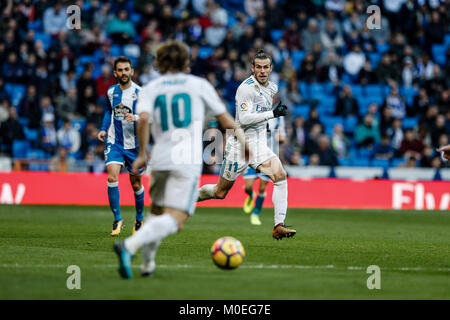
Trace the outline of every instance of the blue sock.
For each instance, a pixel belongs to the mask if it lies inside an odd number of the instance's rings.
[[[144,208],[144,195],[145,195],[144,191],[144,187],[142,186],[140,190],[136,192],[135,193],[135,198],[136,216],[136,220],[138,221],[142,221],[144,216],[143,214]]]
[[[259,194],[256,199],[255,204],[255,206],[252,213],[255,214],[259,215],[262,208],[265,197],[265,194],[261,195]]]
[[[114,220],[117,221],[122,220],[121,216],[120,203],[120,194],[118,186],[118,182],[108,182],[108,195],[110,206],[111,209],[114,215]]]

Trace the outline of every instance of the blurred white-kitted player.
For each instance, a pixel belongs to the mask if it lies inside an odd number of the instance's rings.
[[[142,88],[138,95],[137,110],[139,117],[137,131],[139,146],[139,154],[132,167],[135,172],[146,166],[146,150],[149,140],[150,126],[154,144],[151,154],[150,168],[152,173],[151,178],[150,194],[152,201],[151,213],[138,231],[124,241],[114,243],[114,249],[119,258],[119,273],[124,278],[132,278],[131,259],[138,249],[143,248],[144,263],[141,268],[141,274],[147,276],[155,271],[155,254],[161,242],[164,238],[181,230],[189,217],[193,215],[198,194],[197,187],[202,168],[202,154],[203,150],[202,137],[205,113],[215,116],[222,127],[228,129],[238,129],[237,125],[220,99],[212,85],[204,79],[186,73],[189,69],[189,49],[184,43],[177,41],[167,41],[157,49],[156,62],[162,76],[152,81]],[[235,130],[235,134],[240,141],[244,142],[243,130]]]
[[[274,183],[272,198],[274,206],[274,222],[273,237],[278,240],[287,237],[291,237],[296,234],[296,230],[291,229],[284,224],[286,216],[288,191],[286,173],[279,158],[267,144],[267,126],[268,120],[287,115],[287,107],[280,103],[272,110],[273,100],[278,91],[277,85],[269,80],[269,76],[272,70],[272,58],[261,49],[253,57],[251,67],[253,74],[241,83],[236,92],[236,121],[244,130],[246,140],[250,148],[251,156],[249,161],[244,160],[241,143],[233,137],[229,137],[226,143],[224,160],[222,166],[218,183],[205,185],[200,188],[198,202],[210,199],[224,199],[233,185],[238,176],[242,174],[248,166],[268,176]]]

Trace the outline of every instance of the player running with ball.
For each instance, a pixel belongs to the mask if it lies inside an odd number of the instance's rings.
[[[273,237],[278,240],[287,237],[291,237],[296,234],[296,230],[288,228],[284,223],[286,217],[288,190],[286,173],[279,158],[267,145],[267,126],[268,120],[287,115],[287,107],[280,102],[272,111],[273,99],[278,90],[277,85],[268,80],[272,69],[272,58],[261,49],[254,56],[251,67],[253,74],[240,85],[236,93],[236,120],[244,130],[246,140],[250,148],[251,154],[249,162],[244,160],[241,143],[231,136],[226,140],[225,155],[221,169],[219,180],[217,184],[209,184],[202,186],[199,190],[198,201],[213,199],[224,199],[239,175],[243,173],[248,166],[268,176],[274,183],[272,198],[274,206],[274,222]]]
[[[158,48],[156,54],[156,64],[162,76],[146,85],[140,92],[137,105],[139,116],[138,125],[139,155],[133,165],[134,172],[146,166],[146,147],[149,141],[149,123],[151,123],[151,131],[154,142],[151,154],[151,179],[150,194],[152,201],[151,213],[146,219],[142,227],[133,235],[126,240],[113,245],[120,261],[119,272],[123,278],[132,278],[131,257],[142,247],[144,263],[141,268],[141,274],[145,276],[153,274],[156,265],[155,260],[156,251],[164,238],[181,230],[184,224],[194,213],[198,191],[197,187],[202,168],[203,140],[203,126],[206,112],[216,117],[221,126],[226,129],[236,129],[235,134],[238,140],[245,144],[244,134],[227,111],[212,85],[204,79],[186,73],[189,69],[189,52],[186,45],[178,41],[168,41]],[[180,150],[185,150],[184,156],[180,156]]]

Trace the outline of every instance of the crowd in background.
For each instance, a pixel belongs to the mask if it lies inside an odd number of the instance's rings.
[[[5,0],[0,3],[0,59],[2,63],[0,77],[0,142],[3,153],[12,155],[14,140],[31,140],[30,149],[43,151],[44,157],[49,159],[49,170],[72,170],[80,161],[91,171],[103,171],[103,144],[96,139],[107,103],[106,91],[115,81],[112,71],[112,62],[117,55],[124,54],[132,59],[135,70],[134,81],[142,86],[160,75],[153,65],[157,45],[168,38],[186,42],[191,48],[191,72],[210,80],[233,114],[236,89],[250,73],[250,59],[258,48],[263,48],[273,56],[272,80],[279,84],[280,99],[289,107],[290,113],[286,120],[287,139],[280,149],[280,157],[286,165],[346,165],[346,159],[365,156],[370,159],[400,159],[399,166],[440,168],[443,164],[433,149],[449,143],[450,131],[449,83],[450,79],[450,49],[444,51],[444,61],[436,61],[435,44],[443,45],[449,32],[450,9],[444,0],[386,0],[382,1],[304,0],[173,0],[63,1]],[[383,89],[377,95],[381,98],[363,110],[353,90],[374,85]],[[81,29],[68,29],[66,8],[73,3],[81,8]],[[323,122],[323,115],[355,120],[353,130],[347,131],[343,123],[335,123],[330,131]],[[373,3],[381,7],[381,16],[376,16],[381,28],[369,29],[367,7]],[[18,102],[7,88],[24,87],[23,95]],[[404,118],[417,118],[413,127],[404,127]],[[404,87],[416,93],[409,100],[402,96]],[[316,83],[321,85],[317,95],[307,93]],[[373,67],[372,54],[379,54],[380,61]],[[322,98],[332,102],[325,113]],[[37,137],[29,139],[32,132],[38,132]]]

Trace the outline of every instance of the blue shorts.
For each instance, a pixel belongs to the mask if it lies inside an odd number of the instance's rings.
[[[259,177],[261,179],[267,181],[271,180],[268,176],[260,172],[258,174],[254,168],[248,167],[247,168],[243,175],[244,179],[255,179]]]
[[[130,174],[132,174],[132,166],[138,155],[138,148],[130,149],[125,149],[121,146],[117,144],[107,143],[104,153],[105,159],[105,165],[114,163],[119,164],[123,166],[127,169]],[[141,176],[145,170],[143,167],[140,171]]]

